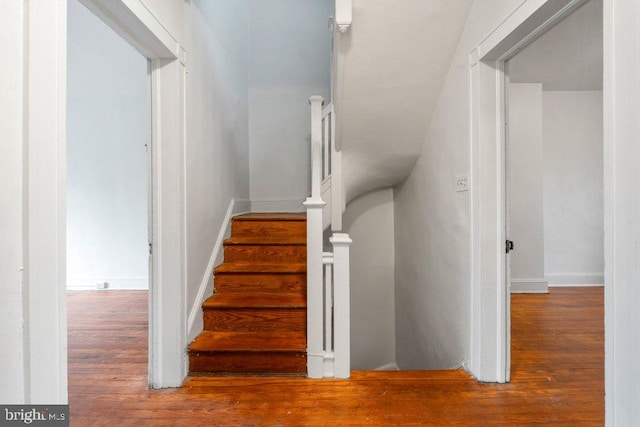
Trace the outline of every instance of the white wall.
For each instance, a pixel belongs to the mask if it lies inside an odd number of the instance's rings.
[[[23,175],[23,78],[23,1],[12,1],[4,5],[0,18],[0,27],[4,33],[0,40],[0,47],[4,53],[4,60],[13,66],[0,67],[0,118],[0,160],[0,250],[0,343],[0,377],[2,381],[0,385],[0,402],[6,404],[23,403],[25,397],[24,376],[23,313],[23,235],[22,207]]]
[[[603,126],[602,91],[543,91],[544,164],[544,245],[545,273],[551,284],[604,284],[604,195],[603,172]]]
[[[344,230],[349,234],[353,241],[350,248],[351,284],[351,368],[367,370],[374,369],[395,364],[394,267],[394,230],[393,207],[393,189],[387,188],[368,193],[357,198],[348,205],[344,215]]]
[[[509,188],[511,231],[510,238],[515,241],[516,248],[511,257],[512,291],[545,292],[547,281],[553,285],[604,284],[604,237],[602,91],[542,91],[542,84],[511,84],[509,98]]]
[[[510,222],[510,234],[509,239],[514,241],[515,249],[511,254],[511,269],[512,291],[546,291],[544,264],[545,257],[543,205],[543,141],[542,84],[513,84],[509,86],[508,118],[509,122],[508,147],[508,194]]]
[[[455,193],[455,176],[469,172],[470,146],[469,104],[469,52],[521,4],[522,0],[493,0],[474,3],[426,135],[420,156],[410,176],[395,189],[396,313],[397,361],[401,368],[439,369],[457,367],[469,361],[470,305],[470,263],[469,192]]]
[[[302,209],[301,204],[310,193],[310,126],[308,98],[313,95],[322,95],[328,104],[330,100],[330,32],[327,19],[333,14],[333,0],[250,0],[249,66],[249,119],[252,210],[285,210]]]
[[[96,283],[108,282],[111,289],[146,289],[148,285],[147,162],[145,147],[148,141],[147,84],[147,60],[76,0],[70,0],[68,4],[68,28],[67,157],[67,284],[69,288],[95,288]]]
[[[212,291],[211,271],[207,268],[212,257],[215,243],[231,200],[247,201],[249,197],[248,114],[248,0],[229,2],[225,0],[195,0],[185,3],[184,37],[183,44],[188,58],[186,82],[186,156],[187,286],[187,314],[203,302],[196,299],[201,286],[207,286],[207,293]],[[249,203],[237,203],[237,207],[246,209]]]

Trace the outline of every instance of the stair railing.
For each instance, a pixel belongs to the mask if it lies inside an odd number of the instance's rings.
[[[335,116],[332,104],[323,107],[324,99],[320,96],[314,96],[310,98],[311,112],[311,195],[304,204],[307,209],[307,355],[308,377],[313,378],[331,377],[346,378],[350,377],[350,316],[349,247],[351,240],[347,233],[340,233],[344,208],[341,153],[336,150],[335,141]],[[330,239],[334,252],[323,252],[323,231],[330,226],[334,233]],[[324,209],[329,201],[329,209]]]

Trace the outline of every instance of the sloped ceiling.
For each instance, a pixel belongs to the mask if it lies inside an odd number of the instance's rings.
[[[344,67],[340,76],[342,91],[339,97],[341,120],[341,136],[344,165],[346,195],[348,200],[373,189],[395,185],[408,176],[420,153],[440,93],[465,24],[473,0],[353,0],[353,23],[348,33],[341,38],[341,51],[344,55]]]

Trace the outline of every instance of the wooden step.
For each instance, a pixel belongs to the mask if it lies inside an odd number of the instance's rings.
[[[203,304],[204,329],[210,331],[291,331],[306,332],[306,296],[299,294],[271,293],[216,293]]]
[[[264,237],[243,236],[239,237],[231,237],[225,240],[223,244],[230,245],[256,245],[260,246],[267,245],[293,245],[300,246],[298,245],[306,246],[306,236],[302,237],[296,236],[280,237],[276,238],[274,237],[268,238]]]
[[[223,273],[306,273],[306,263],[260,263],[238,262],[229,263],[225,262],[214,269],[214,274]]]
[[[216,272],[214,279],[214,286],[217,291],[222,292],[258,292],[293,293],[306,294],[306,272],[298,273],[257,273],[235,272]]]
[[[306,308],[306,298],[300,294],[278,293],[216,293],[206,300],[203,304],[203,309],[220,309],[243,308],[263,309],[276,308]]]
[[[239,238],[231,238],[224,241],[224,262],[278,263],[276,262],[301,263],[306,263],[306,239],[292,238],[278,240],[270,239],[254,239],[246,237]]]
[[[242,237],[269,238],[273,239],[294,237],[301,238],[306,238],[306,213],[253,213],[237,216],[232,219],[232,237]]]
[[[195,373],[295,373],[304,374],[306,370],[306,338],[304,332],[220,332],[204,331],[189,345],[190,372]]]
[[[302,221],[306,221],[306,213],[302,212],[296,212],[292,213],[284,212],[269,212],[259,213],[255,212],[253,213],[249,213],[238,215],[232,218],[233,220],[238,221],[284,221],[282,222],[295,221],[299,222]]]

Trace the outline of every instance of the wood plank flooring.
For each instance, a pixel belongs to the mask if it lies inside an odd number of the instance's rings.
[[[501,425],[599,426],[604,424],[604,357],[603,288],[552,288],[550,295],[514,295],[512,299],[512,383],[503,385],[481,384],[461,371],[444,371],[354,372],[351,380],[311,380],[299,378],[245,376],[194,377],[187,380],[183,388],[156,391],[147,389],[147,293],[138,291],[104,291],[70,292],[68,298],[69,326],[69,395],[72,426],[275,426],[287,425],[334,426],[387,425],[411,426],[418,425],[473,425],[478,426]]]

